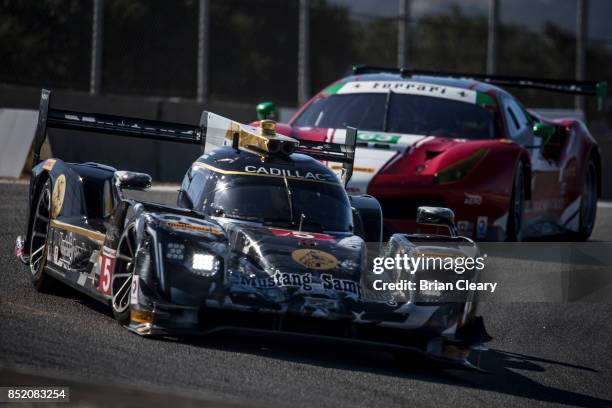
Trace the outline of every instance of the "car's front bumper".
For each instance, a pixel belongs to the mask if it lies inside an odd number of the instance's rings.
[[[456,324],[442,331],[433,323],[454,311],[452,304],[425,305],[405,304],[405,309],[411,311],[405,315],[413,317],[402,323],[380,321],[375,323],[356,319],[350,320],[346,319],[338,320],[290,312],[276,313],[268,311],[264,312],[229,306],[224,307],[184,306],[161,302],[151,302],[148,307],[132,303],[130,330],[140,335],[153,337],[206,335],[221,331],[263,333],[285,336],[297,336],[322,339],[329,341],[351,342],[364,346],[400,352],[419,352],[437,360],[441,363],[472,367],[468,360],[472,348],[481,345],[479,341],[466,342],[457,336]],[[474,338],[485,338],[486,333],[482,327],[483,333]]]

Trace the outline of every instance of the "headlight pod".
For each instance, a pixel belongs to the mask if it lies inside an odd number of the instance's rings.
[[[218,259],[215,255],[208,253],[194,253],[192,257],[191,267],[192,273],[203,276],[212,276],[216,274],[219,269],[220,263]]]
[[[488,153],[488,149],[480,148],[470,156],[457,162],[452,164],[441,170],[434,175],[434,182],[438,184],[443,184],[458,181],[467,175],[481,160]]]
[[[219,270],[221,266],[221,261],[217,256],[203,249],[196,247],[186,248],[186,245],[182,243],[171,242],[166,245],[165,258],[175,264],[183,265],[186,268],[191,272],[200,276],[214,276]]]
[[[185,254],[185,245],[180,243],[174,243],[172,242],[167,244],[166,253],[166,258],[170,260],[181,261],[183,261]]]

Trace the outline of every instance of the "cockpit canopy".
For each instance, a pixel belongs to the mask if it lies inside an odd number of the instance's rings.
[[[179,200],[179,205],[190,207],[207,215],[252,222],[258,222],[268,226],[291,229],[301,229],[309,232],[348,233],[353,230],[353,222],[351,206],[347,195],[337,176],[330,170],[314,159],[300,154],[293,154],[290,160],[280,160],[263,162],[255,155],[243,151],[238,156],[228,147],[224,147],[194,164],[184,179]]]

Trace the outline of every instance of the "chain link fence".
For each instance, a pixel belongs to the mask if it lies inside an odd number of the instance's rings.
[[[102,42],[101,93],[195,99],[198,85],[198,24],[199,0],[104,0]],[[262,100],[271,100],[282,106],[295,106],[297,102],[299,0],[209,0],[208,41],[208,99],[252,104]],[[0,0],[0,83],[88,91],[91,66],[93,0],[44,0],[33,2],[14,0]],[[349,3],[339,0],[310,0],[309,49],[310,60],[309,93],[314,93],[350,71],[353,64],[362,63],[383,66],[397,66],[400,13],[395,4],[396,13],[358,13]],[[476,0],[442,7],[423,0],[413,0],[409,3],[407,52],[409,65],[415,68],[470,72],[485,72],[487,63],[488,8],[490,0]],[[576,47],[575,29],[564,22],[550,22],[544,14],[537,29],[505,18],[503,6],[499,24],[497,73],[572,79],[575,75]],[[599,38],[587,42],[586,53],[587,78],[612,79],[612,41]],[[574,98],[520,90],[515,93],[529,106],[556,108],[572,108]],[[612,125],[612,116],[596,113],[593,100],[587,106],[588,118]],[[593,10],[601,9],[599,0],[590,1]],[[570,7],[577,0],[562,0],[563,7]],[[502,6],[512,4],[507,0],[498,0]],[[386,0],[386,7],[399,1]]]

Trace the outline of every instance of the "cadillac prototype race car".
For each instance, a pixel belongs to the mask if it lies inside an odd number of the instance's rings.
[[[344,187],[352,172],[357,129],[348,128],[343,144],[303,142],[275,133],[275,122],[263,120],[257,129],[205,111],[198,126],[48,108],[51,93],[43,89],[35,145],[35,156],[29,192],[30,209],[25,237],[16,239],[16,255],[29,266],[32,284],[39,290],[50,290],[55,278],[110,306],[117,321],[137,334],[151,336],[202,334],[225,329],[262,330],[317,336],[326,336],[388,347],[396,351],[417,350],[439,361],[467,366],[470,349],[489,339],[476,309],[475,291],[464,291],[460,299],[451,299],[439,290],[405,291],[374,291],[372,279],[398,281],[403,276],[374,275],[368,267],[370,249],[377,255],[392,257],[403,253],[475,258],[478,249],[472,240],[456,235],[451,209],[426,207],[419,209],[419,222],[447,227],[451,233],[444,236],[395,234],[387,244],[381,244],[382,221],[379,203],[372,196],[348,196]],[[152,181],[147,174],[122,171],[97,163],[67,163],[57,158],[40,160],[40,150],[48,128],[63,129],[195,144],[204,147],[204,153],[187,170],[175,206],[126,199],[125,189],[146,189]],[[405,277],[445,281],[478,282],[478,270],[461,274],[430,270]],[[343,170],[339,176],[319,160],[338,162]],[[390,269],[388,275],[404,272]]]
[[[481,240],[513,240],[561,234],[571,239],[588,239],[594,226],[597,199],[601,191],[601,162],[597,144],[582,121],[572,118],[548,119],[526,109],[510,94],[497,86],[531,88],[552,91],[598,96],[598,104],[603,105],[607,83],[461,74],[356,66],[352,75],[339,80],[318,93],[297,112],[287,125],[278,124],[278,132],[301,140],[343,143],[346,125],[358,128],[354,175],[347,187],[349,194],[369,194],[377,198],[383,209],[386,232],[415,231],[422,229],[415,222],[417,208],[421,205],[450,207],[456,212],[458,229],[463,235]],[[274,108],[268,104],[259,104],[257,116],[265,116]]]

